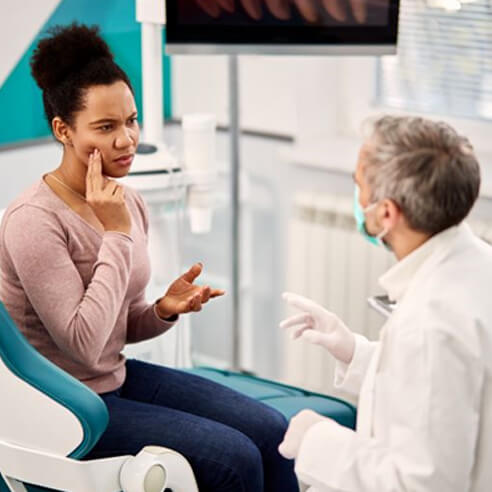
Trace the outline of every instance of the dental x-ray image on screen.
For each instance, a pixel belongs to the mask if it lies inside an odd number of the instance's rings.
[[[234,53],[349,54],[377,54],[394,53],[396,48],[399,5],[399,0],[167,0],[167,20],[166,33],[169,53]]]

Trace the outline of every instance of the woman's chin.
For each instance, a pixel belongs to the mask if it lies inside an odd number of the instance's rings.
[[[121,178],[127,176],[130,171],[131,167],[127,167],[123,168],[117,168],[105,169],[104,172],[105,175],[110,178]]]

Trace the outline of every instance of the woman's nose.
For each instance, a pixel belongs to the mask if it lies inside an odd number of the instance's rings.
[[[124,148],[136,144],[136,136],[132,131],[128,129],[124,129],[117,137],[115,142],[115,146],[118,148]]]

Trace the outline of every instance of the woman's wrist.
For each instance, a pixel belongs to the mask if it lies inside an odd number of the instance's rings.
[[[164,321],[174,321],[178,318],[177,314],[163,312],[159,305],[159,301],[163,298],[159,298],[154,304],[154,312],[158,318],[162,319]]]

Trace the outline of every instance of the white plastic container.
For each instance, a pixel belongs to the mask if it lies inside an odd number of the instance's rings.
[[[216,171],[216,116],[213,114],[197,114],[185,114],[182,119],[184,162],[184,169],[191,171]]]
[[[214,114],[185,114],[182,120],[183,138],[184,170],[195,175],[217,172],[216,155],[216,118]],[[211,231],[212,219],[213,190],[207,185],[191,185],[188,191],[188,211],[191,231],[196,234],[203,234]]]

